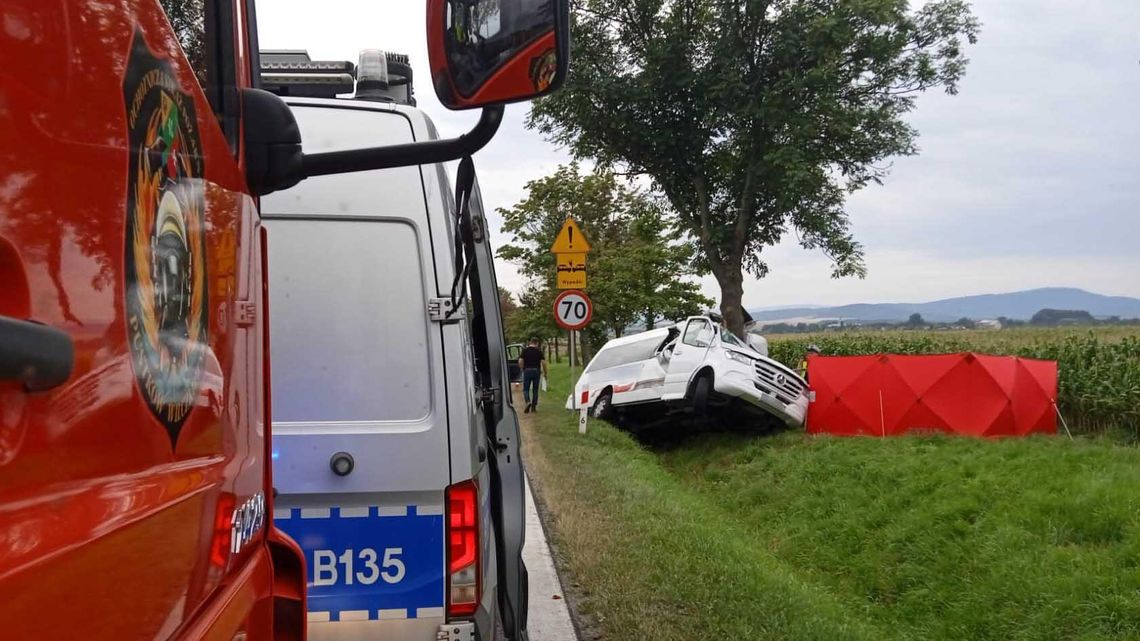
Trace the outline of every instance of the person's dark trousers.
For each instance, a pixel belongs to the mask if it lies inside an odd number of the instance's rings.
[[[536,408],[538,400],[540,377],[540,369],[536,368],[528,368],[523,370],[523,390],[524,400],[529,408]]]

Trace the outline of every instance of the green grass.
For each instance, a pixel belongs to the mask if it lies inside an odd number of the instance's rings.
[[[1140,451],[1099,440],[1036,439],[987,441],[946,438],[852,439],[807,438],[794,433],[766,439],[707,435],[660,455],[645,450],[622,432],[592,419],[587,436],[577,434],[575,416],[561,409],[568,387],[566,367],[551,367],[551,389],[539,414],[525,421],[527,467],[553,518],[552,536],[561,557],[586,594],[583,609],[598,620],[604,639],[1015,639],[1140,639]]]
[[[712,639],[867,640],[888,638],[867,626],[858,615],[820,587],[805,581],[757,542],[742,524],[686,487],[629,437],[600,421],[590,421],[588,435],[578,435],[576,416],[561,409],[568,388],[566,367],[551,367],[550,390],[536,415],[523,415],[527,470],[553,518],[553,541],[586,596],[581,608],[598,622],[607,641]]]
[[[876,439],[811,438],[789,433],[771,440],[710,435],[663,455],[663,463],[706,500],[738,518],[776,556],[856,607],[871,621],[907,639],[1140,639],[1140,450],[1097,441],[1045,437],[988,441],[952,437]]]

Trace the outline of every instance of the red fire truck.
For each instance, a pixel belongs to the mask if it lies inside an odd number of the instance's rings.
[[[0,5],[0,622],[0,639],[303,639],[305,632],[306,569],[298,545],[273,527],[267,331],[267,239],[258,211],[260,196],[318,175],[451,160],[470,155],[491,138],[502,116],[501,104],[553,91],[565,74],[568,58],[566,0],[429,0],[427,13],[433,85],[448,107],[485,107],[477,128],[459,139],[306,155],[289,107],[276,96],[260,89],[254,0],[4,0]],[[494,38],[479,32],[492,10],[499,28]],[[515,14],[548,16],[544,22],[509,20]]]

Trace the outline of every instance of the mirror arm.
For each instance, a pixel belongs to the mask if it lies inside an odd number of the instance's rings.
[[[486,145],[497,131],[502,121],[504,108],[501,104],[482,109],[481,116],[474,128],[457,138],[425,141],[378,147],[309,154],[303,156],[303,173],[306,178],[315,176],[452,161],[474,153]]]

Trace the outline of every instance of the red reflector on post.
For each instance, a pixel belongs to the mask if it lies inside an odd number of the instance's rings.
[[[588,403],[588,397],[589,393],[588,389],[582,390],[580,403],[584,405]]]
[[[446,499],[447,506],[446,523],[447,557],[448,577],[447,612],[449,616],[470,616],[476,611],[481,594],[478,510],[478,490],[474,482],[470,480],[448,487]]]

